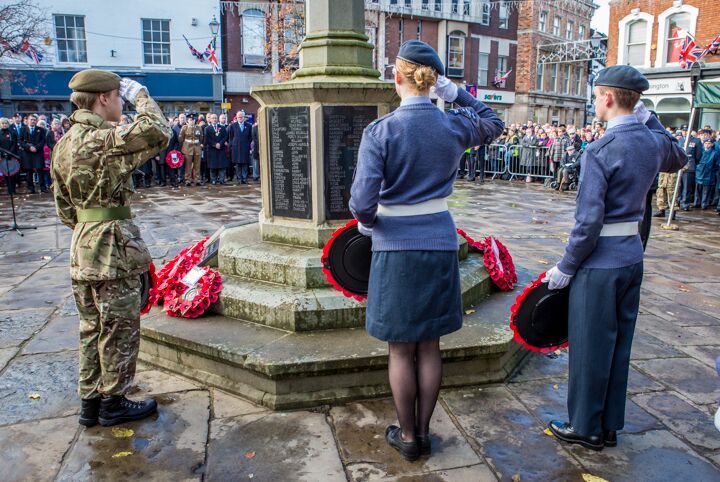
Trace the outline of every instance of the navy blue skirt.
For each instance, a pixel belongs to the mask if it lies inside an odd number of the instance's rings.
[[[384,251],[372,253],[366,314],[366,330],[372,336],[383,341],[402,342],[416,342],[434,339],[458,330],[462,327],[462,307],[458,255],[457,251]]]

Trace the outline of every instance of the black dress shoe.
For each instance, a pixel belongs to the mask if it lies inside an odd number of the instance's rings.
[[[424,436],[417,436],[416,439],[420,455],[423,456],[427,456],[431,455],[431,439],[429,434]]]
[[[665,212],[664,210],[660,210],[652,215],[653,217],[660,218],[664,218],[665,216]]]
[[[615,431],[604,431],[603,434],[604,445],[607,447],[616,447],[617,445],[617,432]]]
[[[402,439],[400,427],[392,425],[387,427],[385,435],[387,441],[389,445],[398,451],[403,458],[409,461],[416,461],[419,457],[419,450],[416,441],[407,442]]]
[[[157,409],[157,404],[155,400],[135,401],[130,400],[123,396],[110,396],[112,397],[103,398],[100,404],[100,410],[98,420],[101,425],[106,426],[110,426],[132,421],[143,419],[155,413]]]
[[[601,451],[604,447],[603,435],[601,434],[589,436],[584,436],[576,432],[574,428],[567,422],[551,421],[548,426],[552,433],[559,439],[567,443],[578,444],[586,448],[597,451]]]
[[[81,400],[81,407],[79,419],[79,424],[88,427],[93,427],[98,423],[98,419],[101,402],[101,397],[96,397],[98,398],[86,399]]]

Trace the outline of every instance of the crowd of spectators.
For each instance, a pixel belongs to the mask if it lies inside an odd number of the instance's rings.
[[[168,147],[149,159],[136,170],[132,180],[136,188],[149,188],[155,186],[179,186],[223,185],[234,179],[239,185],[260,180],[257,124],[241,110],[229,119],[227,114],[182,114],[168,119],[173,131],[173,136]],[[0,118],[0,178],[6,185],[8,193],[15,195],[24,186],[26,193],[48,193],[51,185],[50,168],[52,152],[56,144],[70,130],[72,123],[70,118],[31,114],[25,115],[17,114],[10,118]],[[128,115],[123,115],[117,126],[129,125],[134,119]]]

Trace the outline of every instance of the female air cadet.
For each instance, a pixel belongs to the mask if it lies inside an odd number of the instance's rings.
[[[401,45],[393,72],[396,91],[402,100],[399,108],[372,123],[365,129],[359,150],[357,169],[351,192],[350,208],[363,234],[373,237],[373,249],[365,326],[371,335],[389,343],[389,378],[400,427],[388,426],[385,439],[406,459],[413,460],[430,452],[429,424],[440,389],[442,369],[438,337],[461,329],[462,312],[458,258],[458,241],[453,219],[448,210],[446,199],[452,192],[460,157],[467,148],[491,142],[502,132],[503,124],[493,111],[444,77],[444,66],[434,49],[424,42],[413,40]],[[428,94],[433,85],[438,96],[447,102],[455,102],[462,107],[445,113],[432,104]]]

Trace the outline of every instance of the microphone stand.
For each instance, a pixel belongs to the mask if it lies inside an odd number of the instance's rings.
[[[14,194],[10,190],[10,180],[8,175],[7,185],[8,195],[10,196],[12,217],[12,226],[6,228],[0,229],[0,233],[5,232],[15,231],[22,237],[24,237],[22,230],[37,229],[35,226],[21,226],[17,224],[16,212],[14,202]],[[8,157],[6,157],[0,161],[4,163],[4,172],[10,173]],[[20,159],[18,156],[0,147],[0,153],[3,153],[7,156],[11,156]]]

